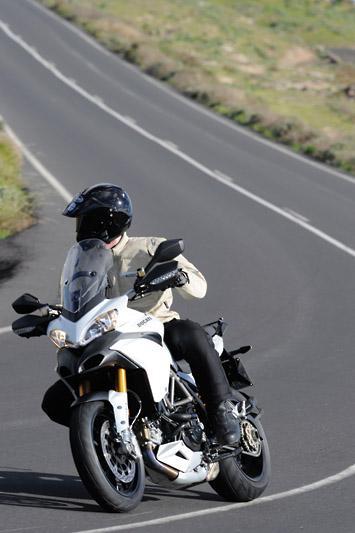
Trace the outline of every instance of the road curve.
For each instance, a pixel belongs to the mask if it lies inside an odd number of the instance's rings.
[[[295,222],[297,218],[351,249],[355,249],[355,183],[350,179],[264,143],[191,104],[88,41],[62,21],[29,0],[0,0],[0,113],[32,153],[72,193],[103,179],[124,185],[135,202],[135,218],[131,233],[185,237],[187,255],[206,275],[209,286],[207,299],[187,304],[176,300],[180,314],[205,322],[223,314],[230,324],[227,336],[229,346],[250,342],[255,346],[246,363],[257,387],[257,396],[265,409],[264,422],[270,441],[273,464],[273,480],[265,496],[287,492],[333,476],[355,463],[353,448],[355,425],[350,413],[355,399],[353,349],[355,335],[353,326],[354,257]],[[53,380],[54,351],[45,339],[27,342],[0,330],[3,349],[1,357],[0,422],[1,429],[0,472],[1,531],[97,531],[141,522],[148,531],[212,530],[229,531],[277,531],[353,532],[354,475],[305,493],[301,491],[248,506],[219,511],[225,504],[205,484],[180,493],[149,485],[143,502],[132,514],[121,516],[104,515],[81,487],[70,454],[65,430],[46,421],[39,408],[42,393]],[[40,224],[13,240],[22,261],[16,275],[1,286],[0,329],[13,319],[8,304],[22,291],[33,292],[44,299],[55,299],[60,268],[72,238],[72,224],[59,215],[65,201],[27,164],[24,171],[41,201]],[[268,204],[293,215],[289,219],[268,208]],[[54,75],[51,65],[71,84]],[[216,508],[213,514],[193,513]],[[72,85],[95,98],[90,100]],[[183,520],[166,519],[186,514]],[[231,189],[225,176],[237,187]],[[222,178],[220,182],[206,171]],[[240,194],[238,187],[251,194]],[[266,203],[255,202],[253,195]]]

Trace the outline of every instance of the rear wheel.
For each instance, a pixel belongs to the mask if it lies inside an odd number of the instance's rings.
[[[72,414],[70,425],[70,443],[75,465],[84,484],[91,495],[103,509],[113,512],[126,512],[137,506],[143,497],[145,481],[144,465],[140,452],[138,458],[134,459],[130,454],[125,452],[120,443],[116,438],[115,425],[112,410],[107,403],[100,401],[94,401],[81,404],[75,408]],[[138,452],[138,444],[136,446]]]
[[[241,443],[243,450],[238,456],[228,458],[220,462],[220,472],[216,479],[210,482],[213,489],[221,496],[228,501],[243,502],[250,501],[258,497],[266,488],[270,479],[271,469],[269,448],[263,428],[259,420],[249,416],[241,421]]]

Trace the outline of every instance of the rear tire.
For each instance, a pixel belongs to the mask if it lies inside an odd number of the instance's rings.
[[[144,466],[141,454],[135,462],[127,456],[116,453],[113,428],[114,428],[114,420],[112,410],[107,403],[100,401],[94,401],[81,404],[73,409],[70,425],[70,441],[73,458],[79,474],[88,491],[104,510],[112,512],[126,512],[136,507],[140,502],[143,496],[145,483],[145,477]]]
[[[228,458],[220,462],[220,472],[215,480],[211,481],[210,484],[215,491],[226,500],[237,502],[245,502],[253,500],[261,495],[269,483],[271,472],[270,453],[265,433],[259,420],[249,415],[247,418],[257,430],[261,441],[261,452],[258,457],[249,455],[242,452],[239,456]]]

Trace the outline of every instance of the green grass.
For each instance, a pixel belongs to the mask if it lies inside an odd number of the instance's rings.
[[[346,86],[355,85],[355,66],[331,63],[326,51],[330,47],[355,47],[355,7],[350,0],[151,0],[40,0],[46,5],[81,26],[107,47],[138,65],[147,72],[170,83],[180,91],[238,122],[248,126],[268,137],[290,145],[295,149],[331,164],[355,173],[355,127],[355,99],[348,98],[345,93]]]
[[[27,227],[32,224],[33,220],[32,209],[32,201],[30,196],[25,188],[21,179],[21,156],[15,147],[1,129],[0,125],[0,239],[6,238]]]

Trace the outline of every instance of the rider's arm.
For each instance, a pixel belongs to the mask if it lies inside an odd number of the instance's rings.
[[[186,299],[195,298],[202,298],[206,295],[207,289],[207,284],[206,280],[203,275],[192,263],[187,260],[184,256],[181,255],[177,257],[179,267],[182,271],[186,273],[188,277],[188,281],[181,287],[176,289],[182,297]]]
[[[185,299],[198,298],[202,298],[206,295],[207,289],[207,283],[201,272],[190,262],[182,255],[180,255],[175,259],[178,261],[178,265],[188,277],[188,281],[181,287],[174,289]],[[150,237],[146,239],[147,250],[150,256],[153,256],[159,244],[167,239],[164,238],[154,237]]]

